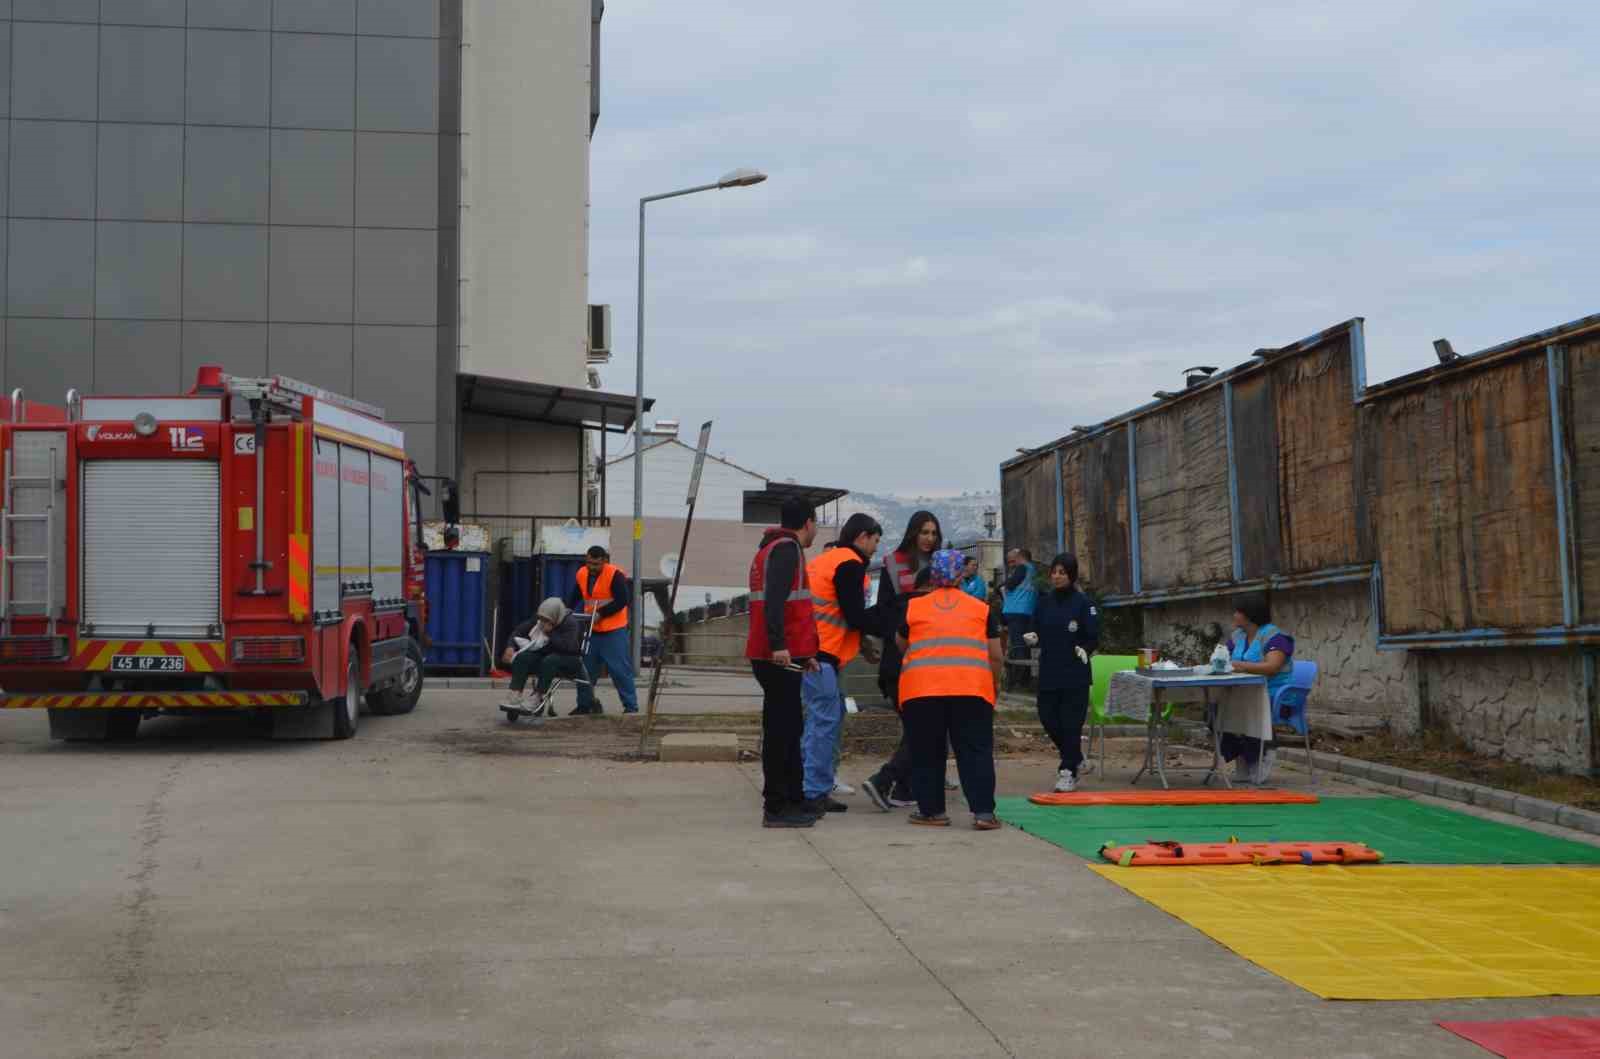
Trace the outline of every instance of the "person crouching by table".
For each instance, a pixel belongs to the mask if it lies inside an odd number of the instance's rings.
[[[935,552],[928,569],[932,587],[928,593],[910,600],[896,641],[903,654],[898,697],[910,749],[912,789],[919,807],[909,815],[910,823],[923,826],[949,826],[944,777],[947,744],[954,749],[961,786],[977,830],[995,830],[1001,827],[994,814],[995,769],[993,753],[993,717],[1002,656],[1000,631],[987,606],[959,589],[965,557],[956,550]]]
[[[1231,665],[1235,672],[1266,676],[1268,700],[1292,679],[1295,640],[1272,623],[1269,601],[1265,595],[1252,595],[1235,599],[1234,630],[1230,642]],[[1248,736],[1223,732],[1221,749],[1224,760],[1235,762],[1234,782],[1263,784],[1268,781],[1275,765],[1277,756],[1275,744]]]
[[[510,696],[502,706],[533,714],[543,706],[545,695],[558,677],[571,679],[581,676],[582,639],[587,620],[568,609],[561,599],[552,597],[543,601],[534,617],[511,630],[512,640],[535,641],[534,630],[538,630],[544,642],[520,650],[508,644],[503,659],[511,667]],[[526,691],[529,678],[536,675],[534,690]]]
[[[1092,601],[1078,588],[1079,564],[1071,552],[1055,555],[1049,570],[1051,591],[1040,596],[1035,605],[1032,630],[1026,634],[1029,642],[1040,645],[1037,706],[1041,723],[1059,752],[1059,766],[1054,791],[1064,793],[1074,791],[1083,762],[1082,735],[1088,711],[1093,678],[1088,654],[1098,646],[1101,622]]]

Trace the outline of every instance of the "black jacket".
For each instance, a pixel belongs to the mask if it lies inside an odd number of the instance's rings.
[[[576,656],[582,654],[582,639],[587,623],[587,618],[573,611],[558,625],[550,632],[548,645],[538,650],[560,655]],[[520,624],[513,629],[512,634],[514,638],[530,639],[537,619],[533,618]]]
[[[1091,653],[1099,644],[1100,619],[1090,599],[1076,587],[1065,591],[1053,590],[1040,594],[1035,605],[1033,629],[1039,636],[1040,656],[1037,687],[1042,691],[1073,690],[1092,686],[1092,668],[1077,657],[1076,647]]]

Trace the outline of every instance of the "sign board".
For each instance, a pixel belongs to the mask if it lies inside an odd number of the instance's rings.
[[[712,421],[707,421],[702,425],[697,446],[696,455],[690,480],[686,504],[691,506],[695,503],[700,485],[703,468],[707,452],[712,425]]]

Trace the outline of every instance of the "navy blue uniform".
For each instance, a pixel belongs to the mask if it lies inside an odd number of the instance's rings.
[[[1061,768],[1076,774],[1082,763],[1081,741],[1088,710],[1090,689],[1093,681],[1091,665],[1076,654],[1079,647],[1088,655],[1098,646],[1100,632],[1100,619],[1093,602],[1074,586],[1064,591],[1053,590],[1040,596],[1035,604],[1033,627],[1039,638],[1040,655],[1037,702],[1041,723],[1058,749]]]

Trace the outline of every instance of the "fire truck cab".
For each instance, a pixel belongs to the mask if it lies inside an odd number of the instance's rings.
[[[46,708],[53,738],[132,739],[142,719],[164,712],[251,710],[280,738],[353,736],[363,711],[392,715],[413,710],[423,692],[422,635],[427,623],[419,513],[421,484],[404,451],[404,433],[385,422],[381,409],[285,377],[242,378],[207,366],[189,393],[171,396],[81,396],[71,391],[64,410],[27,404],[18,390],[0,414],[0,708]]]

